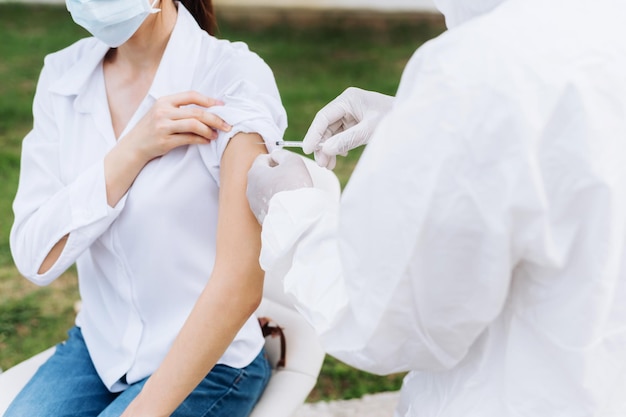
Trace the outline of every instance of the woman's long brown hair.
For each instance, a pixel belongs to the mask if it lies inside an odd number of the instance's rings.
[[[201,28],[213,36],[217,28],[215,16],[212,3],[212,0],[180,0],[183,5],[187,8]]]

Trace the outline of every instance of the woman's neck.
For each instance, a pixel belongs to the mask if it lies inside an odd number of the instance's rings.
[[[173,1],[169,0],[161,0],[160,5],[161,11],[157,13],[149,15],[134,35],[126,42],[116,49],[111,49],[106,59],[110,62],[114,61],[118,64],[128,65],[140,71],[148,70],[157,68],[168,42],[175,25],[177,17],[177,9]]]

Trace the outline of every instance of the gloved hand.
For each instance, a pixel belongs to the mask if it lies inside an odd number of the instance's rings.
[[[315,159],[320,166],[333,169],[336,163],[336,155],[344,154],[361,145],[367,144],[380,119],[392,108],[394,97],[375,92],[350,87],[319,111],[316,115],[303,141],[303,151],[308,154],[315,151]]]
[[[261,225],[267,213],[270,200],[278,192],[313,186],[312,180],[308,170],[301,156],[289,151],[281,149],[277,149],[270,154],[258,155],[248,173],[248,181],[246,194],[252,211]]]

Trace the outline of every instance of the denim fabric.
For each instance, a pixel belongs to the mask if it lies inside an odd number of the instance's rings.
[[[118,417],[140,391],[147,379],[135,383],[121,393],[110,393],[100,379],[92,363],[79,328],[75,327],[69,331],[69,337],[67,341],[58,345],[55,353],[48,361],[44,363],[7,410],[3,417]],[[239,369],[223,365],[216,365],[197,387],[173,413],[171,417],[227,417],[244,417],[248,415],[260,397],[271,375],[271,369],[263,350],[252,363],[245,368]]]

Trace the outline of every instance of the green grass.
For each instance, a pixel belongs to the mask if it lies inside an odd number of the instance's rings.
[[[32,125],[31,106],[37,78],[46,54],[60,49],[85,36],[85,32],[72,22],[63,6],[34,6],[0,3],[0,138],[0,368],[5,369],[62,340],[74,319],[73,304],[78,298],[75,273],[71,270],[47,288],[38,288],[19,276],[12,264],[8,241],[12,218],[11,205],[18,183],[20,142]],[[303,137],[316,111],[346,88],[353,85],[390,94],[395,93],[403,67],[417,46],[441,32],[443,28],[440,22],[426,21],[411,17],[391,20],[355,19],[345,15],[336,14],[302,22],[282,17],[269,24],[256,16],[220,19],[220,37],[244,41],[268,63],[274,71],[289,118],[286,139],[298,140]],[[402,375],[376,376],[356,370],[327,356],[317,385],[309,400],[359,397],[366,393],[399,389]],[[360,155],[358,150],[339,160],[335,171],[344,186]]]

